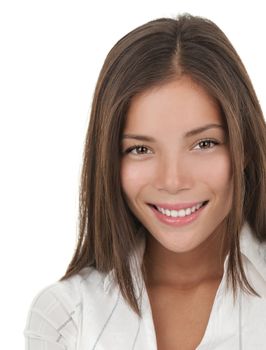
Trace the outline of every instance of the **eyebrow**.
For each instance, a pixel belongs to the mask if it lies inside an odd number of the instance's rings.
[[[219,124],[209,124],[204,126],[196,128],[185,133],[185,136],[186,138],[191,137],[198,134],[210,129],[215,128],[220,128],[224,130],[224,126]],[[124,134],[122,137],[122,139],[133,139],[141,141],[152,142],[156,142],[155,138],[148,136],[144,135],[130,134]]]

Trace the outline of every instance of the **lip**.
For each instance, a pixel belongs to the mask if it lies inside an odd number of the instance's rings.
[[[192,208],[192,207],[198,205],[196,204],[201,204],[205,202],[206,202],[206,200],[204,201],[193,202],[179,203],[175,204],[159,203],[150,203],[150,205],[151,205],[162,208],[172,210],[179,210],[183,209]]]
[[[151,209],[158,220],[164,224],[174,227],[179,227],[192,223],[197,220],[208,204],[208,202],[206,206],[206,204],[204,205],[199,209],[190,215],[183,217],[178,217],[176,218],[164,215],[156,209],[155,209],[153,205],[149,205],[150,209]],[[197,202],[196,204],[200,203],[204,203],[207,201],[202,201],[204,202]],[[173,208],[172,205],[171,208]]]

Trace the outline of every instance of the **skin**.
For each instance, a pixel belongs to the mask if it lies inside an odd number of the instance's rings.
[[[188,77],[182,78],[149,90],[135,97],[129,109],[122,141],[121,182],[129,207],[146,228],[148,232],[144,262],[146,273],[146,284],[152,308],[159,349],[194,349],[203,337],[208,321],[215,295],[223,274],[223,263],[227,247],[221,252],[221,241],[226,219],[232,204],[232,179],[230,157],[224,126],[219,107],[211,97]],[[198,202],[209,201],[195,221],[177,227],[166,224],[158,220],[149,204],[158,203],[174,204]],[[172,324],[178,325],[184,336],[177,336]],[[153,140],[138,140],[129,135],[147,136]],[[202,132],[198,128],[213,125]],[[132,147],[137,145],[134,150],[128,151]]]

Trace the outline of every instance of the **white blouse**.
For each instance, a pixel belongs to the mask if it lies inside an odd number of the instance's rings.
[[[92,268],[85,268],[78,274],[67,280],[58,282],[41,291],[34,300],[29,311],[26,327],[24,332],[26,340],[26,350],[104,350],[108,349],[121,350],[157,350],[156,337],[150,304],[145,286],[139,274],[135,273],[140,269],[135,266],[134,270],[136,277],[134,283],[139,286],[139,295],[141,303],[142,318],[138,317],[126,303],[112,277],[112,273],[105,275]],[[246,223],[241,232],[240,246],[245,272],[250,283],[259,294],[261,298],[240,291],[234,304],[232,292],[225,289],[225,273],[217,291],[205,334],[197,350],[261,350],[266,349],[266,243],[260,244],[253,236],[249,227]],[[141,264],[146,243],[140,245],[137,255],[138,264]],[[226,272],[227,264],[227,257],[224,266]]]

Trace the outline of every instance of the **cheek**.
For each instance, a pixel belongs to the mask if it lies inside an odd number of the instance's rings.
[[[228,154],[222,154],[219,158],[219,160],[210,161],[208,166],[204,167],[206,172],[204,175],[207,180],[207,184],[216,199],[215,201],[221,213],[223,212],[227,214],[232,206],[233,190],[233,181],[231,167],[230,159]]]
[[[121,167],[120,172],[122,188],[124,192],[129,198],[135,195],[144,187],[148,184],[151,177],[152,172],[150,168],[146,162],[135,162],[124,160],[121,163]]]
[[[232,178],[231,166],[229,156],[225,155],[223,156],[225,157],[221,157],[219,161],[210,169],[210,177],[211,177],[216,180],[215,181],[218,190],[225,191],[230,189],[231,188]]]
[[[199,160],[199,162],[195,161],[194,165],[197,170],[197,177],[203,182],[207,183],[211,187],[217,190],[223,190],[231,186],[231,182],[232,176],[230,158],[228,152],[223,151],[219,155],[215,154],[213,156],[203,160]]]

